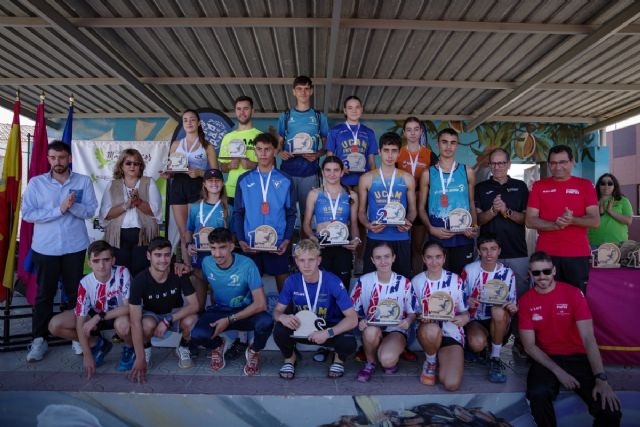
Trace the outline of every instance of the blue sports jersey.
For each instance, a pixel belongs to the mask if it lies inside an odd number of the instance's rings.
[[[296,209],[293,203],[293,187],[291,178],[277,169],[273,168],[267,194],[267,202],[269,206],[269,212],[266,216],[261,213],[262,198],[260,173],[266,185],[268,173],[261,173],[258,167],[241,175],[237,183],[233,217],[234,231],[239,241],[251,242],[249,233],[261,225],[269,225],[275,229],[278,235],[277,246],[285,239],[291,240],[296,217]]]
[[[187,230],[193,233],[198,233],[203,226],[215,228],[220,227],[225,227],[224,218],[224,210],[222,202],[216,207],[214,212],[209,217],[209,214],[215,206],[214,204],[210,204],[205,201],[201,200],[190,206],[187,222]],[[227,207],[228,215],[226,228],[232,228],[232,222],[233,206],[228,204]],[[204,225],[201,224],[200,217],[200,207],[202,202],[203,204],[203,220],[206,220]]]
[[[251,292],[262,287],[261,278],[257,267],[251,259],[243,255],[233,253],[232,265],[225,269],[219,267],[211,256],[205,257],[202,263],[202,268],[203,274],[212,290],[216,304],[232,308],[243,308],[251,304],[253,300]]]
[[[333,127],[329,132],[327,139],[326,149],[341,159],[346,167],[350,167],[348,163],[347,156],[352,153],[353,147],[357,147],[357,152],[363,155],[366,160],[370,154],[378,155],[378,147],[374,131],[366,126],[362,124],[349,127],[346,123],[342,123]],[[365,162],[365,172],[350,172],[341,179],[341,183],[344,185],[354,186],[358,184],[358,180],[362,174],[370,170],[368,161]],[[354,145],[354,135],[357,130],[357,137]]]
[[[317,112],[312,108],[305,111],[299,111],[294,108],[289,110],[288,122],[285,126],[285,121],[287,114],[284,112],[280,114],[278,124],[278,133],[284,140],[284,151],[291,151],[291,144],[296,134],[303,133],[309,134],[313,138],[314,145],[318,150],[322,148],[321,138],[327,136],[328,132],[328,124],[326,116],[322,113]],[[300,156],[296,156],[290,159],[282,161],[281,166],[282,171],[292,176],[301,177],[311,176],[317,173],[319,169],[318,161],[311,162]],[[318,124],[318,116],[320,119]]]
[[[442,185],[439,174],[439,170],[436,166],[432,166],[428,169],[430,185],[427,204],[429,221],[433,227],[445,227],[445,220],[453,209],[462,208],[470,212],[469,199],[469,190],[466,166],[458,163],[455,170],[453,172],[453,176],[447,187],[446,193],[448,200],[448,206],[441,206]],[[445,247],[455,247],[469,245],[473,245],[473,240],[466,237],[462,234],[457,234],[449,239],[441,240],[431,234],[430,239],[440,242]],[[446,185],[450,173],[443,172],[443,177]]]
[[[328,325],[334,325],[340,322],[344,317],[343,312],[353,307],[347,291],[338,277],[331,273],[323,270],[322,273],[322,282],[317,304],[314,299],[316,294],[318,283],[306,283],[311,304],[316,306],[316,315],[326,320]],[[294,312],[310,309],[307,305],[303,286],[301,273],[294,273],[288,277],[284,284],[283,289],[280,293],[278,302],[287,306],[292,302],[294,306]]]
[[[318,193],[314,211],[316,223],[323,223],[333,220],[332,215],[331,208],[327,194],[322,191]],[[336,215],[336,220],[345,224],[348,224],[350,215],[350,199],[349,194],[344,190],[340,195],[340,200],[338,204]],[[335,198],[331,201],[335,203]]]
[[[388,191],[391,181],[391,177],[385,178],[385,184],[382,183],[380,175],[377,170],[373,173],[371,186],[368,192],[368,208],[367,213],[369,221],[373,222],[378,220],[387,203]],[[391,202],[398,202],[407,208],[407,188],[405,180],[406,172],[396,168],[396,176],[391,197]],[[380,233],[374,233],[368,230],[367,235],[371,239],[388,241],[409,240],[409,232],[401,232],[397,229],[397,225],[387,225]]]

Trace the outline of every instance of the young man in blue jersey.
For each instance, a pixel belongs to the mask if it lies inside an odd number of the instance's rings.
[[[391,131],[382,135],[379,142],[379,149],[381,161],[380,168],[366,173],[360,177],[358,188],[360,202],[358,212],[359,220],[367,230],[367,241],[365,246],[363,274],[375,271],[375,267],[372,261],[372,249],[378,241],[384,240],[390,242],[396,257],[392,267],[393,271],[406,277],[411,277],[411,260],[409,231],[416,216],[415,183],[413,176],[395,167],[401,146],[401,139],[399,135]],[[381,215],[389,203],[400,203],[406,210],[404,223],[399,225],[387,225],[380,221]]]
[[[216,372],[225,366],[226,339],[219,334],[227,330],[254,331],[255,337],[253,344],[245,350],[246,362],[243,373],[248,376],[256,375],[259,370],[259,352],[264,348],[273,328],[272,316],[266,312],[267,302],[259,271],[254,262],[248,257],[233,253],[234,246],[232,233],[227,228],[215,228],[208,236],[211,252],[202,262],[203,275],[211,287],[215,302],[201,315],[191,334],[193,344],[212,348],[210,366]]]
[[[255,138],[255,149],[258,165],[256,169],[247,172],[240,176],[237,183],[233,214],[234,228],[238,242],[243,252],[255,262],[261,274],[269,274],[275,276],[279,292],[289,272],[288,257],[288,248],[292,238],[296,217],[292,180],[288,175],[275,168],[275,157],[278,144],[275,138],[269,133],[262,133]],[[260,225],[269,225],[277,231],[276,251],[270,252],[253,250],[250,245],[252,232]]]
[[[319,179],[318,175],[319,169],[318,160],[324,153],[324,142],[328,133],[328,123],[325,115],[311,107],[311,98],[313,94],[313,85],[311,79],[306,76],[299,76],[294,79],[293,86],[293,94],[296,99],[296,104],[294,108],[280,114],[278,124],[278,142],[279,154],[282,161],[280,169],[291,177],[293,184],[294,197],[293,206],[299,205],[300,213],[300,224],[303,223],[306,206],[306,197],[311,190],[319,186]],[[312,144],[316,152],[307,154],[296,155],[292,153],[294,139],[303,137],[311,137]]]
[[[435,166],[431,166],[421,175],[418,207],[418,213],[422,221],[427,227],[431,240],[441,243],[446,251],[446,260],[444,268],[457,274],[461,274],[465,265],[473,261],[474,241],[478,231],[474,195],[475,176],[471,167],[455,162],[455,156],[458,146],[458,133],[453,129],[447,128],[440,131],[437,136],[439,153],[438,162]],[[448,229],[449,214],[456,208],[461,208],[467,211],[471,217],[471,226],[462,232],[453,232]]]

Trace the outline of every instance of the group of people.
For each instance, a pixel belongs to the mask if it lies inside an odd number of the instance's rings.
[[[619,403],[606,380],[585,298],[590,250],[587,228],[596,229],[607,214],[614,221],[624,222],[608,183],[612,176],[599,178],[599,194],[609,194],[600,201],[590,181],[570,175],[574,164],[572,149],[561,145],[551,148],[547,159],[551,177],[535,182],[530,193],[524,182],[509,177],[509,153],[499,148],[488,155],[492,178],[476,184],[473,169],[456,161],[458,132],[446,128],[437,133],[438,156],[420,142],[424,130],[418,118],[409,117],[402,128],[407,145],[396,132],[384,133],[377,141],[373,131],[360,122],[362,103],[355,95],[344,100],[345,122],[329,129],[326,117],[311,107],[312,81],[301,75],[292,84],[296,106],[280,115],[277,138],[252,127],[253,101],[244,95],[234,101],[238,127],[223,138],[218,155],[203,136],[196,110],[183,113],[184,138],[171,144],[170,152],[181,152],[188,158],[189,172],[165,174],[171,181],[168,200],[180,233],[179,255],[173,263],[171,242],[158,235],[160,196],[154,181],[143,176],[144,161],[137,150],[124,150],[115,167],[114,178],[98,210],[105,225],[105,239],[89,244],[84,220],[93,216],[98,206],[90,178],[70,171],[71,154],[67,145],[56,141],[47,147],[51,171],[31,180],[23,198],[23,218],[36,224],[32,247],[38,274],[38,291],[33,317],[33,340],[27,361],[42,360],[47,350],[47,333],[77,341],[87,376],[93,374],[113,345],[99,331],[113,328],[124,343],[118,367],[136,381],[144,381],[151,356],[151,337],[163,337],[171,330],[182,334],[176,352],[181,369],[193,366],[192,353],[207,349],[214,372],[225,367],[225,354],[230,345],[223,331],[253,331],[253,341],[245,350],[244,375],[252,376],[259,372],[260,353],[271,334],[285,359],[278,375],[292,380],[296,373],[296,342],[334,348],[327,375],[333,378],[343,377],[345,359],[356,352],[356,329],[361,333],[365,362],[356,379],[367,383],[380,365],[386,374],[396,373],[412,326],[426,357],[419,380],[425,385],[440,383],[448,390],[457,390],[463,378],[465,348],[471,353],[489,352],[489,381],[507,381],[500,353],[512,332],[517,336],[516,346],[533,360],[526,391],[539,425],[553,425],[553,401],[560,385],[577,390],[595,417],[612,426],[620,419]],[[443,291],[453,305],[453,318],[429,319],[430,296]],[[500,306],[480,300],[485,285],[495,279],[507,284],[507,299]],[[322,246],[322,231],[336,222],[342,223],[350,234],[340,245]],[[75,308],[53,316],[53,301],[59,278]],[[275,309],[269,314],[261,276],[274,275],[279,295]],[[266,224],[275,230],[270,252],[255,246],[255,230]],[[524,226],[538,230],[537,252],[528,258]],[[306,336],[295,335],[306,321],[298,312],[310,311],[317,329]],[[450,213],[455,210],[471,217],[466,226],[454,230]],[[315,149],[312,153],[296,154],[292,148],[303,135]],[[393,325],[375,321],[380,308],[396,310]],[[246,158],[231,158],[230,145],[240,139],[246,146]],[[197,250],[202,227],[210,228],[207,251]],[[354,262],[362,264],[362,274],[351,287]],[[293,245],[298,210],[301,240]],[[82,278],[85,251],[92,272]],[[388,214],[399,215],[400,221],[387,221]]]

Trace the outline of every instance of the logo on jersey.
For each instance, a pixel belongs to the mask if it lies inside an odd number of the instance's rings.
[[[577,189],[566,189],[566,194],[572,194],[579,195],[580,193],[581,192]]]
[[[240,278],[237,274],[233,274],[229,277],[229,281],[228,285],[233,287],[237,287],[240,286]]]

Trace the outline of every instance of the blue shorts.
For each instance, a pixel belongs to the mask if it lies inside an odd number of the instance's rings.
[[[258,268],[260,275],[268,274],[274,276],[287,273],[289,272],[289,249],[284,254],[278,255],[274,253],[264,252],[259,252],[255,254],[247,254],[255,263]]]

